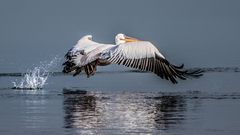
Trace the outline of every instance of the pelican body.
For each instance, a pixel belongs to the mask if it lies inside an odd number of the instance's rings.
[[[120,33],[116,35],[115,40],[115,44],[106,44],[94,42],[91,35],[87,35],[81,38],[74,47],[69,50],[65,56],[67,62],[63,63],[64,67],[63,72],[65,73],[74,72],[73,76],[79,75],[82,70],[84,70],[88,77],[94,75],[97,69],[97,66],[105,66],[111,64],[115,64],[122,65],[133,68],[138,69],[142,71],[149,71],[159,76],[163,79],[169,80],[176,85],[177,81],[177,78],[184,80],[190,77],[196,78],[202,76],[202,70],[189,71],[183,69],[184,65],[178,66],[169,63],[168,61],[151,42],[147,41],[142,41],[135,38],[130,37]]]

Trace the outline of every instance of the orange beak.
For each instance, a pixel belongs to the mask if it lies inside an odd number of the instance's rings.
[[[125,39],[121,39],[127,42],[134,42],[141,41],[137,39],[132,37],[126,36],[125,35]]]

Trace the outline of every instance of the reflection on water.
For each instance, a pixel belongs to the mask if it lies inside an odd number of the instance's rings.
[[[84,91],[78,90],[70,91],[66,92],[66,89],[64,93],[64,97],[65,123],[65,128],[75,128],[79,133],[83,133],[92,134],[96,133],[98,129],[106,129],[103,134],[109,130],[109,134],[113,131],[128,133],[152,133],[154,132],[158,133],[167,130],[175,128],[180,128],[185,119],[184,113],[186,112],[186,102],[183,96],[175,95],[165,95],[160,93],[156,95],[156,93],[117,93],[113,94],[107,93],[91,93]]]
[[[87,95],[83,93],[81,94],[73,94],[73,92],[72,92],[67,95],[65,94],[67,93],[63,94],[67,96],[64,96],[64,109],[66,114],[65,117],[65,128],[85,127],[87,127],[91,128],[92,125],[96,118],[97,114],[97,112],[95,112],[96,108],[96,97],[93,95]],[[78,122],[81,121],[83,122]]]
[[[238,91],[232,92],[213,92],[191,91],[166,92],[162,91],[150,92],[146,91],[142,92],[136,91],[105,91],[93,90],[63,89],[55,89],[27,90],[16,90],[0,88],[0,105],[3,109],[0,109],[0,133],[5,135],[20,134],[69,134],[157,134],[221,134],[239,134],[240,130],[238,125],[240,124],[240,119],[239,115],[240,111],[240,94]]]
[[[45,116],[46,104],[46,100],[42,99],[26,99],[25,102],[26,106],[24,110],[25,110],[23,117],[23,123],[26,128],[39,128],[44,127],[44,123],[48,122]]]
[[[185,118],[184,113],[186,110],[186,102],[182,96],[176,95],[163,95],[159,96],[154,98],[154,99],[162,101],[154,106],[156,106],[156,110],[158,110],[158,113],[156,113],[155,121],[157,124],[156,123],[156,128],[161,129],[167,129],[172,127],[176,127],[175,128],[181,124]]]
[[[19,103],[22,111],[18,111],[20,112],[22,125],[26,128],[38,129],[39,128],[45,127],[45,123],[47,122],[46,111],[47,99],[45,95],[44,91],[38,90],[40,91],[28,90],[18,90],[20,91],[15,91],[15,93],[20,95],[22,96],[18,98],[24,99]],[[17,98],[15,97],[14,97],[12,98]],[[29,96],[30,95],[32,96]]]

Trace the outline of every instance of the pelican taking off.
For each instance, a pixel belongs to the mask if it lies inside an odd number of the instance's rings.
[[[149,71],[154,73],[159,76],[163,79],[170,80],[173,84],[177,83],[177,78],[184,80],[190,77],[196,78],[202,76],[202,71],[200,70],[190,71],[182,69],[184,65],[176,66],[168,62],[168,61],[151,42],[147,41],[142,41],[135,38],[130,37],[120,33],[116,35],[115,40],[115,45],[111,44],[105,44],[94,42],[91,35],[87,35],[81,38],[75,46],[66,53],[65,57],[67,62],[63,63],[64,67],[63,72],[65,73],[74,72],[74,76],[78,74],[83,70],[85,71],[88,77],[95,74],[97,66],[105,66],[111,64],[115,64],[122,65],[133,68],[138,69],[142,71]]]

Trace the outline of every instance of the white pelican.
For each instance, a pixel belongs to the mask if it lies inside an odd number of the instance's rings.
[[[173,84],[177,83],[177,78],[184,80],[189,77],[194,77],[196,78],[202,76],[202,71],[200,70],[190,71],[182,69],[184,65],[178,66],[169,63],[167,60],[151,42],[147,41],[142,41],[135,38],[129,37],[121,33],[116,35],[115,40],[116,45],[110,44],[105,44],[94,42],[91,35],[87,35],[81,38],[75,46],[67,52],[66,56],[65,54],[66,62],[62,64],[65,65],[63,71],[65,73],[74,72],[74,76],[78,74],[84,69],[88,77],[91,75],[94,75],[97,66],[104,66],[109,64],[113,64],[113,63],[137,69],[144,71],[149,71],[154,73],[164,79],[170,80]]]

